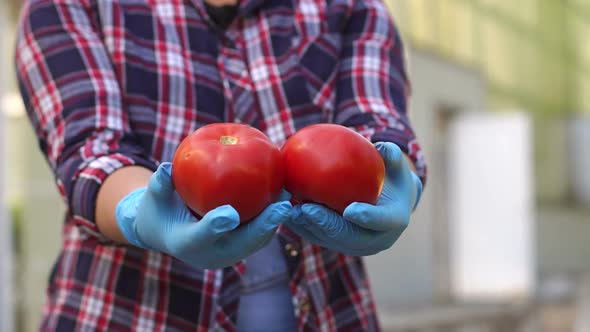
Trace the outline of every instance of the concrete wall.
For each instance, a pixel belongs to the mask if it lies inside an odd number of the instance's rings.
[[[566,122],[563,116],[558,114],[548,115],[544,115],[536,114],[534,118],[535,124],[535,166],[536,194],[540,202],[563,203],[568,197],[570,186],[568,182],[568,158],[567,127]]]
[[[569,181],[572,190],[571,193],[576,202],[583,206],[590,207],[590,171],[590,144],[590,114],[584,114],[576,117],[572,117],[568,123],[567,130],[569,138],[567,144],[568,149],[563,149],[568,151],[569,161],[568,166]]]
[[[590,269],[590,245],[588,245],[590,237],[590,209],[586,208],[572,208],[565,206],[542,206],[538,211],[538,251],[539,273],[546,275],[558,273],[572,273],[576,274]]]
[[[12,301],[12,287],[10,287],[12,280],[12,251],[11,230],[7,202],[6,186],[7,172],[5,168],[6,152],[7,140],[3,106],[1,102],[2,97],[6,92],[8,84],[7,80],[2,78],[7,74],[5,69],[7,65],[8,60],[4,53],[0,51],[0,331],[11,331],[13,326]],[[0,48],[7,42],[7,36],[5,32],[8,28],[5,13],[0,4]]]

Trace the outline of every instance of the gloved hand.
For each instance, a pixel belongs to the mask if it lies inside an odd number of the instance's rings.
[[[311,203],[295,206],[290,220],[286,225],[309,242],[346,254],[356,256],[363,256],[372,255],[389,248],[394,244],[408,225],[411,212],[417,207],[422,191],[422,184],[418,176],[411,171],[399,147],[393,143],[377,142],[376,146],[385,161],[386,175],[384,186],[380,197],[376,205],[354,202],[347,206],[342,215],[322,205]]]
[[[175,190],[171,178],[171,163],[162,163],[152,176],[148,186],[131,192],[118,203],[116,210],[117,223],[128,242],[136,246],[169,254],[195,267],[206,269],[212,269],[230,266],[260,249],[270,242],[279,225],[288,220],[290,216],[291,204],[287,201],[278,202],[270,205],[252,221],[237,229],[240,219],[237,211],[229,205],[221,206],[209,212],[198,221],[191,213]]]

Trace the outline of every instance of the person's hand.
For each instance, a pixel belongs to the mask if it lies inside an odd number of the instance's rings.
[[[118,203],[116,211],[117,222],[123,234],[130,244],[143,248],[163,252],[175,257],[195,267],[206,269],[223,268],[234,264],[252,254],[269,243],[279,225],[288,220],[290,216],[291,205],[288,201],[274,202],[250,222],[238,228],[240,219],[237,211],[229,205],[221,206],[209,212],[199,220],[195,218],[175,190],[171,178],[171,163],[163,163],[152,176],[148,186],[131,192]]]
[[[419,178],[410,169],[399,147],[392,143],[377,142],[376,146],[385,161],[386,175],[384,186],[380,197],[376,205],[354,202],[347,206],[342,215],[322,205],[311,203],[294,206],[291,220],[287,222],[287,226],[309,242],[346,254],[356,256],[363,256],[372,255],[389,248],[394,244],[408,225],[411,212],[417,207],[422,191],[422,184]]]

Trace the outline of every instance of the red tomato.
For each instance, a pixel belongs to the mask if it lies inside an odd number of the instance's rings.
[[[333,124],[318,124],[303,128],[290,137],[282,148],[282,154],[285,165],[285,187],[297,201],[321,203],[341,213],[351,202],[363,202],[373,204],[377,202],[384,183],[385,169],[383,159],[373,144],[361,135],[346,127]]]
[[[238,211],[241,223],[247,222],[258,214],[267,206],[278,199],[282,189],[284,170],[280,150],[260,131],[247,125],[232,123],[217,123],[201,127],[183,140],[176,151],[172,165],[172,177],[175,188],[188,207],[201,216],[213,209],[222,205],[229,204]]]

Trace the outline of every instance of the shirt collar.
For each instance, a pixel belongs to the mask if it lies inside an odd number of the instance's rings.
[[[261,4],[266,0],[239,0],[239,6],[238,10],[237,17],[244,16],[250,13],[256,9],[261,6]],[[205,7],[204,0],[189,0],[194,5],[201,16],[205,19],[211,23],[211,20],[208,15]]]

